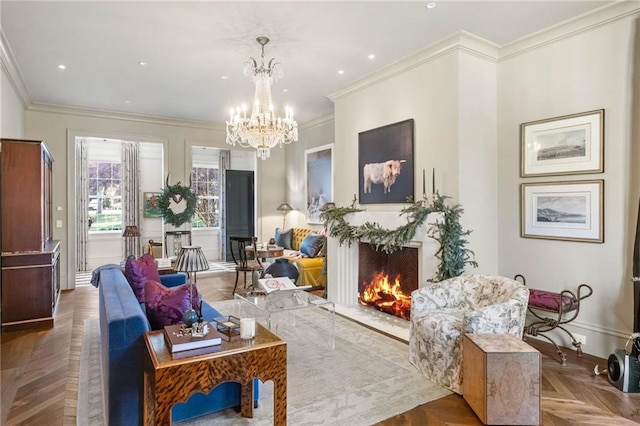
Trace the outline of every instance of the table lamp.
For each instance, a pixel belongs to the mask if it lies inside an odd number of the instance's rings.
[[[285,224],[286,214],[293,209],[287,202],[283,203],[276,209],[283,212],[283,225],[282,229],[284,232],[285,228]]]
[[[133,225],[127,225],[123,233],[123,237],[125,238],[125,258],[130,255],[132,255],[137,258],[138,256],[138,252],[137,247],[140,245],[136,243],[135,238],[142,236],[141,235],[137,226]]]
[[[200,246],[183,246],[177,256],[174,268],[174,270],[181,272],[187,272],[189,275],[189,308],[184,314],[182,319],[186,327],[190,327],[201,320],[200,316],[193,308],[193,304],[192,300],[193,294],[193,286],[196,282],[196,272],[209,270],[209,264]],[[193,273],[193,283],[191,283],[190,273]]]

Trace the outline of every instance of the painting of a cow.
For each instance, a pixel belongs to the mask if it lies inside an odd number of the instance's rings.
[[[364,193],[371,193],[371,184],[383,184],[385,194],[391,191],[391,187],[395,182],[400,173],[402,164],[406,162],[406,160],[388,160],[382,163],[373,163],[365,164],[363,170],[364,180],[363,184],[364,188]]]
[[[359,150],[358,152],[359,204],[385,203],[407,203],[409,198],[414,196],[414,162],[413,147],[414,123],[412,119],[402,121],[358,133]]]

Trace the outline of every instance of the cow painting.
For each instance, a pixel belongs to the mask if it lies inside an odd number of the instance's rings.
[[[414,142],[413,119],[406,120],[367,130],[358,133],[358,157],[357,170],[358,200],[359,204],[392,203],[406,203],[414,197],[414,157],[413,148]]]
[[[388,160],[381,163],[373,163],[365,164],[363,168],[363,185],[364,193],[371,193],[371,184],[383,184],[384,188],[384,194],[391,192],[391,186],[395,183],[397,178],[400,174],[402,165],[407,160]]]

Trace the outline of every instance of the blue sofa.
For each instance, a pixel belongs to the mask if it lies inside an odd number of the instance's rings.
[[[99,271],[99,309],[102,369],[106,418],[107,424],[111,426],[142,425],[143,385],[143,362],[146,351],[142,334],[151,330],[144,308],[138,301],[120,268],[106,268]],[[185,403],[176,404],[171,412],[173,421],[184,420],[228,408],[239,407],[241,389],[239,383],[225,382],[214,389],[207,395],[200,393],[194,395]],[[162,282],[167,288],[185,283],[185,276],[181,274],[160,276]],[[221,315],[207,303],[202,302],[202,316],[209,321]],[[254,399],[258,398],[258,380],[254,386]]]

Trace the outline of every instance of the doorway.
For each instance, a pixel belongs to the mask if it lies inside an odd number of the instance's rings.
[[[227,211],[225,224],[226,228],[226,261],[233,261],[231,254],[231,246],[229,240],[229,236],[245,236],[250,237],[255,235],[255,215],[254,172],[242,170],[226,170],[225,196],[226,210]]]

